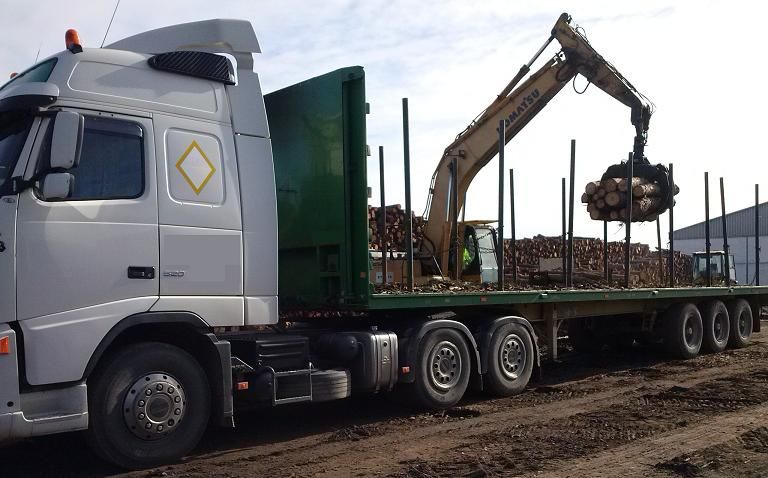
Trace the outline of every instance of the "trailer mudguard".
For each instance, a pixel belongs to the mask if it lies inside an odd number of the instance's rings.
[[[407,330],[403,335],[404,346],[400,348],[400,363],[409,367],[408,371],[400,375],[400,382],[411,383],[415,382],[415,373],[411,367],[416,361],[419,345],[424,337],[430,332],[436,329],[443,328],[447,328],[454,329],[462,333],[471,349],[470,353],[474,352],[474,359],[477,374],[481,375],[480,356],[477,343],[467,326],[457,321],[443,317],[455,317],[454,313],[448,313],[429,317],[428,320],[419,325]]]

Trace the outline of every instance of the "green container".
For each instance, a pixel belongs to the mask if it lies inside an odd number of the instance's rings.
[[[266,95],[265,100],[273,150],[277,191],[279,254],[279,295],[282,307],[359,307],[368,304],[368,248],[365,103],[364,72],[362,67],[350,67],[337,70]]]

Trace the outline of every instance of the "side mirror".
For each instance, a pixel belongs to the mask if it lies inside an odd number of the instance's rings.
[[[56,114],[51,142],[50,167],[53,170],[66,170],[74,168],[78,165],[80,157],[84,126],[84,117],[77,113],[69,111],[62,111]]]
[[[64,172],[62,173],[48,173],[42,180],[41,194],[44,200],[65,199],[71,196],[74,189],[75,178],[72,174]]]

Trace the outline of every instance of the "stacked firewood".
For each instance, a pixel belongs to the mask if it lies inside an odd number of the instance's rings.
[[[666,209],[665,200],[666,186],[650,182],[646,179],[639,177],[633,177],[630,185],[626,178],[610,178],[587,183],[585,190],[581,197],[581,202],[587,205],[587,210],[593,220],[614,221],[626,221],[628,213],[627,206],[627,198],[632,197],[632,222],[653,221]],[[679,193],[679,188],[675,187],[675,194]]]
[[[636,286],[660,286],[668,283],[668,266],[669,250],[662,250],[661,258],[663,269],[659,267],[659,250],[653,250],[646,244],[632,243],[630,251],[631,260],[630,273],[631,282]],[[519,278],[526,278],[540,272],[541,259],[563,258],[561,236],[551,237],[537,236],[530,239],[516,240],[517,258],[517,274]],[[603,240],[591,238],[574,238],[574,276],[581,275],[588,278],[603,277]],[[608,242],[609,275],[617,281],[624,279],[624,242]],[[692,273],[692,257],[676,251],[674,257],[675,283],[681,285],[690,284]],[[506,239],[504,244],[505,248],[505,267],[510,274],[512,265],[511,240]],[[553,261],[553,266],[550,271],[562,274],[561,261]]]
[[[380,250],[380,240],[385,239],[388,251],[405,251],[406,235],[406,215],[405,211],[400,204],[386,206],[383,212],[386,216],[386,231],[380,231],[382,208],[380,207],[368,206],[369,235],[369,249],[374,250]],[[412,230],[414,247],[421,243],[423,237],[424,221],[423,217],[412,215]]]

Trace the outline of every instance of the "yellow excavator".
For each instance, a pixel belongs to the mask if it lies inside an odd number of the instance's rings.
[[[591,46],[584,34],[573,23],[570,15],[563,13],[556,22],[550,36],[529,62],[525,64],[488,107],[473,120],[446,149],[432,177],[425,214],[424,237],[417,255],[421,262],[422,275],[437,274],[457,279],[455,269],[459,270],[459,279],[476,282],[494,282],[496,278],[496,231],[485,221],[461,222],[455,219],[464,206],[465,194],[475,176],[499,151],[499,124],[502,119],[505,125],[505,139],[508,143],[537,115],[562,88],[578,74],[631,109],[631,122],[635,129],[632,158],[635,177],[642,177],[664,185],[668,183],[667,169],[660,165],[651,165],[644,155],[650,118],[653,112],[653,104]],[[560,43],[561,49],[538,70],[523,80],[531,71],[531,67],[554,39]],[[626,167],[624,163],[610,166],[603,177],[626,177]],[[666,202],[671,202],[671,196],[665,192]],[[455,260],[460,261],[460,267],[455,267]],[[667,203],[661,212],[669,208]]]

